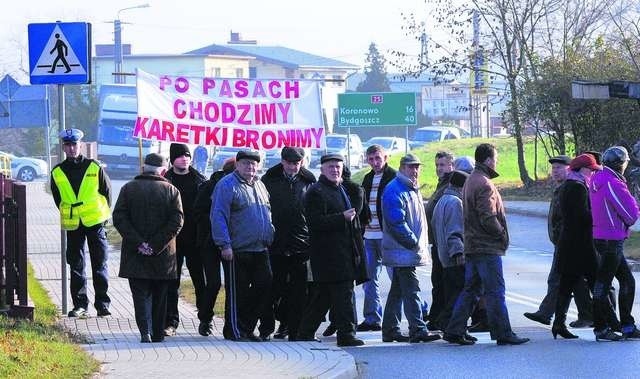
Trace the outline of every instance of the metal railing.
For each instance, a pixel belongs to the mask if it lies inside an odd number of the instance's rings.
[[[26,186],[18,183],[0,174],[0,310],[12,317],[33,319],[33,307],[29,305],[27,287],[27,249],[26,216]]]

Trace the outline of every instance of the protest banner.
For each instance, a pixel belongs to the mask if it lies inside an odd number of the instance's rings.
[[[286,79],[202,78],[163,75],[158,76],[137,70],[137,85],[138,108],[134,137],[143,139],[191,144],[261,149],[270,149],[288,146],[318,149],[324,148],[324,130],[318,81]]]

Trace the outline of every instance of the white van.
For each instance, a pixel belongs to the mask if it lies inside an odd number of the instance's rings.
[[[422,127],[415,130],[413,138],[410,144],[411,148],[421,147],[425,145],[430,142],[435,142],[452,139],[460,139],[461,135],[459,129],[453,127],[435,126],[430,126],[426,127]]]

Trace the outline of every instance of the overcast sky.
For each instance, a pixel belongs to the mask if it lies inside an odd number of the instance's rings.
[[[26,58],[27,38],[27,24],[38,22],[72,22],[81,21],[93,23],[93,45],[113,43],[113,22],[120,9],[147,3],[149,8],[123,10],[120,14],[120,21],[132,23],[123,26],[122,42],[132,44],[133,53],[181,53],[214,43],[223,44],[229,40],[229,31],[240,32],[244,39],[256,39],[260,45],[280,45],[363,66],[369,43],[375,42],[386,57],[390,48],[417,55],[421,49],[418,42],[404,35],[402,13],[427,14],[427,7],[422,0],[333,0],[315,1],[293,0],[210,0],[206,1],[186,0],[175,1],[159,0],[122,0],[100,1],[74,0],[13,0],[4,4],[0,17],[0,73],[16,73],[20,64],[21,46]],[[23,66],[28,69],[28,62],[25,57]]]

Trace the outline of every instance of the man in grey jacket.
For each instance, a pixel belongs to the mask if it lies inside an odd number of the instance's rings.
[[[433,235],[437,246],[438,258],[443,268],[442,280],[440,284],[443,288],[444,304],[436,322],[439,325],[447,325],[451,316],[452,310],[456,300],[464,285],[464,263],[465,265],[463,234],[463,223],[462,188],[469,174],[464,171],[456,170],[451,173],[449,183],[434,210],[431,222]],[[467,339],[474,339],[470,336],[466,336]]]
[[[441,337],[436,334],[429,334],[422,316],[419,282],[416,273],[416,267],[425,265],[428,259],[427,232],[427,222],[418,183],[421,161],[411,153],[401,158],[399,171],[396,177],[386,187],[382,197],[383,218],[382,259],[383,264],[393,268],[393,276],[384,311],[382,327],[382,342],[404,342],[408,341],[413,343],[434,341]],[[400,321],[395,310],[400,307],[400,303],[404,304],[405,315],[409,324],[409,338],[400,333]]]
[[[268,248],[273,241],[274,229],[271,220],[269,196],[264,184],[257,179],[257,170],[260,157],[258,151],[242,150],[236,154],[236,170],[219,181],[212,195],[211,221],[212,235],[215,245],[220,248],[225,274],[225,288],[226,292],[224,338],[237,341],[262,341],[261,337],[256,336],[253,332],[258,316],[269,303],[272,274],[269,261]]]

